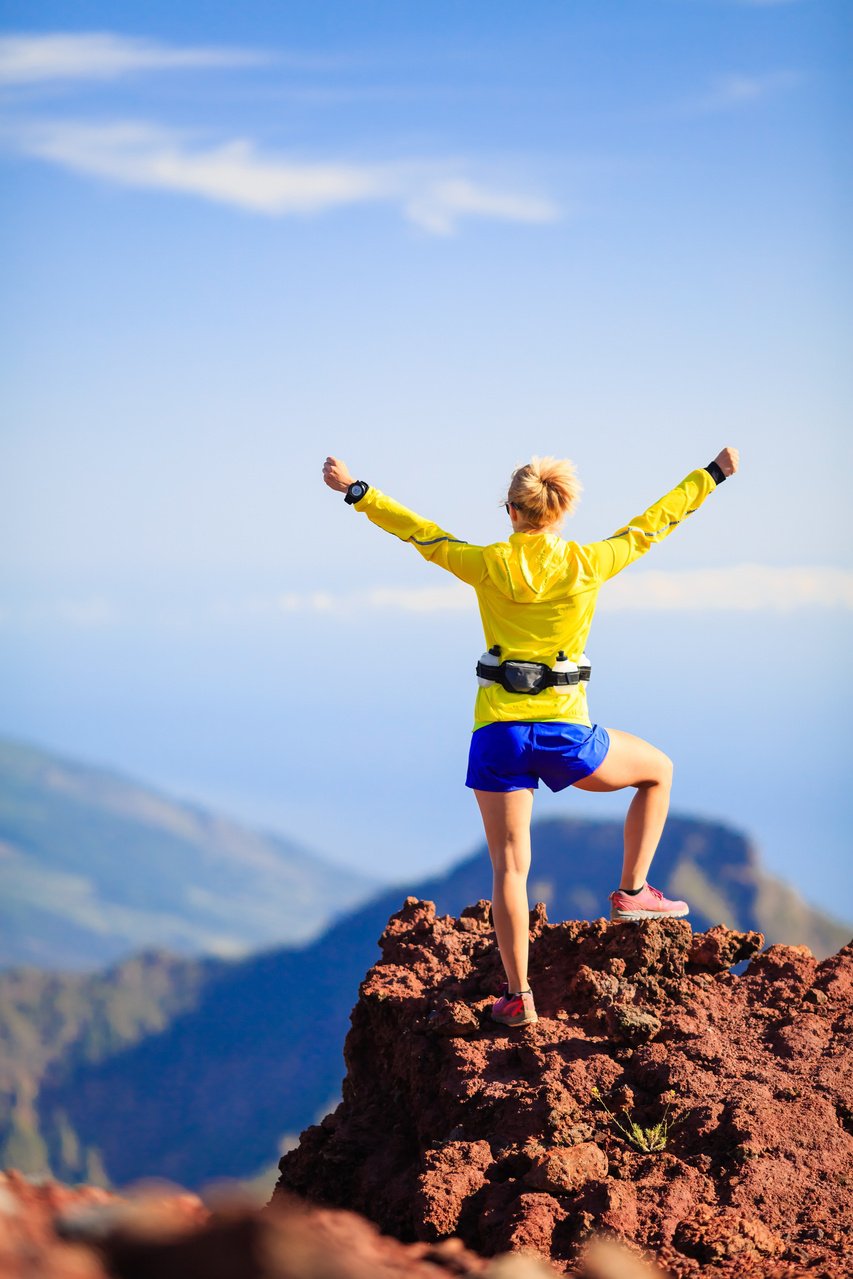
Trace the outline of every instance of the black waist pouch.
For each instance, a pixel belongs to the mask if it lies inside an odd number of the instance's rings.
[[[507,661],[502,664],[503,681],[503,687],[509,691],[524,694],[537,694],[546,688],[554,686],[553,673],[550,667],[543,663],[520,661]]]
[[[578,670],[567,672],[556,672],[546,664],[536,662],[507,660],[495,666],[478,663],[476,670],[478,676],[500,684],[506,691],[528,695],[535,695],[550,687],[561,687],[577,684],[580,678]]]

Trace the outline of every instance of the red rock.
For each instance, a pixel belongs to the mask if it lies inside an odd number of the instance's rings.
[[[460,916],[460,922],[468,921],[484,929],[492,928],[491,911],[491,902],[482,898],[476,903],[463,909]]]
[[[627,1239],[635,1239],[640,1227],[638,1196],[636,1189],[629,1183],[621,1181],[610,1181],[607,1186],[605,1203],[598,1224],[601,1228],[605,1228]]]
[[[649,1040],[657,1035],[661,1028],[661,1021],[655,1014],[629,1004],[615,1003],[607,1009],[605,1024],[610,1035],[615,1039],[628,1043],[639,1043]]]
[[[454,1141],[428,1152],[424,1160],[425,1169],[418,1180],[416,1194],[416,1209],[419,1219],[419,1232],[423,1238],[434,1239],[451,1234],[456,1230],[463,1205],[485,1182],[485,1171],[493,1162],[490,1146],[487,1141],[472,1142]]]
[[[776,944],[768,948],[754,958],[749,965],[749,971],[751,975],[762,973],[772,980],[789,979],[805,983],[811,981],[817,968],[817,961],[807,946],[790,946]]]
[[[681,1251],[703,1262],[712,1262],[747,1256],[776,1257],[784,1250],[784,1242],[759,1220],[732,1209],[706,1208],[698,1212],[691,1220],[679,1222],[674,1233],[673,1242]]]
[[[500,1245],[510,1251],[529,1251],[550,1259],[555,1225],[566,1216],[566,1210],[558,1200],[549,1194],[539,1193],[522,1193],[514,1201],[505,1221]]]
[[[722,925],[716,925],[704,934],[695,935],[688,954],[688,965],[692,968],[713,972],[721,972],[757,953],[764,944],[764,937],[760,932],[752,931],[744,934],[727,928]]]
[[[620,983],[617,976],[608,972],[595,971],[583,963],[578,969],[572,981],[571,986],[573,994],[580,997],[598,1001],[615,999],[619,992]]]
[[[585,1239],[603,1228],[629,1241],[636,1255],[653,1253],[675,1279],[752,1279],[798,1279],[804,1269],[828,1279],[846,1275],[845,1235],[853,1234],[849,1188],[853,1181],[853,945],[818,964],[804,947],[775,947],[755,956],[762,937],[721,928],[694,935],[687,921],[649,921],[630,926],[598,921],[548,924],[542,909],[531,912],[531,979],[540,1019],[536,1026],[513,1030],[490,1023],[487,1007],[499,990],[500,968],[487,906],[480,902],[457,920],[436,916],[430,904],[407,901],[382,938],[383,957],[367,976],[347,1040],[344,1100],[331,1127],[313,1126],[282,1160],[279,1190],[359,1211],[402,1240],[452,1230],[473,1253],[532,1249],[567,1274],[578,1275]],[[657,1128],[663,1149],[642,1150]],[[753,954],[744,974],[728,969]]]
[[[480,1020],[468,1005],[460,1001],[442,1000],[429,1015],[428,1028],[431,1033],[455,1037],[463,1036],[471,1034],[480,1029]]]
[[[608,1162],[604,1151],[597,1145],[587,1142],[572,1147],[549,1150],[535,1159],[525,1178],[526,1183],[533,1188],[557,1194],[573,1192],[590,1181],[602,1181],[607,1177]]]

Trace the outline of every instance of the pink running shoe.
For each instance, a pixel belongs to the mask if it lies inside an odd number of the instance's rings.
[[[610,921],[634,921],[646,919],[677,918],[686,916],[689,912],[688,904],[681,900],[669,900],[658,890],[652,887],[646,882],[639,893],[630,895],[621,890],[616,890],[609,895],[611,906]]]
[[[512,1027],[538,1023],[538,1017],[535,1008],[532,992],[528,991],[520,994],[509,995],[506,983],[504,983],[502,996],[492,1005],[491,1016],[494,1021]]]

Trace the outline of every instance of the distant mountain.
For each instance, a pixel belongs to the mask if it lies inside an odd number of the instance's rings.
[[[338,922],[304,948],[273,951],[200,971],[191,961],[178,962],[161,977],[160,1026],[150,1031],[141,1014],[110,1044],[90,1008],[99,981],[101,1006],[120,1013],[129,976],[126,966],[74,986],[77,1030],[69,1019],[57,1029],[55,1008],[68,1008],[59,977],[21,1004],[21,975],[0,975],[0,1026],[13,1026],[4,1036],[0,1080],[13,1080],[0,1099],[0,1162],[12,1162],[6,1142],[14,1135],[17,1152],[27,1131],[42,1163],[16,1164],[34,1172],[47,1163],[56,1175],[73,1180],[100,1161],[105,1174],[118,1186],[145,1175],[160,1175],[194,1187],[215,1176],[246,1176],[273,1162],[282,1135],[296,1133],[335,1103],[344,1071],[342,1047],[360,981],[377,957],[377,938],[408,893],[434,901],[440,913],[453,913],[491,892],[491,876],[485,847],[444,875],[387,891]],[[792,889],[764,873],[749,842],[739,833],[715,823],[671,818],[655,861],[654,882],[670,893],[686,892],[695,931],[720,923],[743,930],[762,929],[770,940],[809,944],[821,957],[839,948],[852,932],[801,903]],[[563,820],[536,823],[531,898],[548,900],[552,919],[600,916],[620,863],[621,827],[618,823]],[[157,963],[152,957],[143,986],[151,1001]],[[52,1039],[35,1064],[34,1046],[48,1027]]]
[[[303,847],[274,834],[254,830],[194,804],[177,800],[112,771],[81,764],[21,741],[0,738],[0,967],[29,963],[44,968],[93,969],[148,946],[189,954],[240,955],[266,946],[305,942],[334,916],[376,892],[376,881],[327,861]]]
[[[38,1110],[39,1089],[55,1070],[70,1072],[112,1058],[147,1036],[162,1032],[181,1014],[198,1005],[201,993],[213,978],[228,967],[227,961],[212,959],[184,959],[155,951],[132,957],[100,974],[53,974],[29,967],[0,972],[0,1166],[19,1167],[36,1173],[54,1164],[64,1167],[66,1179],[85,1179],[104,1185],[109,1183],[98,1148],[81,1145],[73,1128],[59,1110],[52,1124],[58,1149],[50,1154],[43,1138]]]

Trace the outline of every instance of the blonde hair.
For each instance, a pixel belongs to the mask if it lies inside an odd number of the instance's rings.
[[[574,465],[569,459],[558,460],[552,457],[533,456],[530,462],[515,469],[512,474],[506,500],[519,508],[533,526],[538,528],[555,522],[573,511],[583,490]]]

